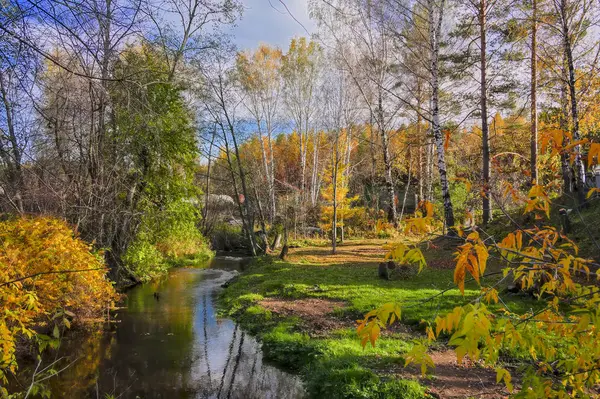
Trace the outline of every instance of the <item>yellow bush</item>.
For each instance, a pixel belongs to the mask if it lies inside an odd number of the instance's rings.
[[[82,323],[102,316],[117,296],[115,290],[106,276],[107,270],[101,255],[92,253],[90,245],[79,239],[65,221],[47,217],[25,217],[0,223],[0,313],[0,382],[6,380],[5,371],[16,371],[15,346],[16,339],[20,336],[34,339],[40,329],[35,327],[44,327],[51,330],[60,323],[69,327],[72,322]],[[57,313],[62,317],[56,318]],[[57,335],[58,329],[53,333]]]

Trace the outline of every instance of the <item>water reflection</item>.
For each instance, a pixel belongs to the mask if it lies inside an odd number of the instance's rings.
[[[103,397],[107,394],[125,398],[300,398],[303,391],[298,379],[262,362],[262,355],[258,343],[230,320],[216,318],[215,293],[222,283],[233,277],[235,271],[208,269],[176,269],[166,279],[135,288],[128,293],[127,309],[119,315],[120,322],[112,335],[96,343],[93,351],[79,344],[72,355],[80,359],[52,382],[53,397]],[[96,361],[97,376],[90,376],[89,361]]]

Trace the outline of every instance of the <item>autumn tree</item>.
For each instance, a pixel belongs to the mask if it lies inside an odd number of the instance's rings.
[[[377,135],[379,140],[373,141],[371,161],[375,170],[375,152],[383,159],[388,219],[394,224],[398,223],[396,190],[394,181],[393,162],[390,146],[390,136],[397,122],[402,103],[397,102],[394,93],[397,81],[393,73],[393,38],[387,25],[387,9],[384,2],[376,3],[364,3],[352,0],[313,5],[314,13],[326,35],[331,35],[329,46],[334,49],[335,56],[342,62],[343,68],[349,75],[359,94],[366,110],[369,132]]]
[[[564,193],[576,193],[577,202],[581,205],[585,202],[586,170],[584,159],[586,133],[581,128],[581,120],[585,118],[589,108],[579,106],[580,99],[593,90],[592,86],[597,73],[596,65],[599,47],[598,40],[591,32],[590,28],[598,23],[598,4],[591,2],[552,1],[550,2],[536,2],[536,8],[538,27],[536,33],[542,39],[537,42],[538,75],[541,81],[548,89],[543,92],[552,99],[551,104],[548,100],[542,106],[552,118],[550,126],[563,131],[562,139],[565,147],[571,144],[577,149],[574,154],[563,153],[561,161],[563,188]],[[540,132],[542,138],[546,132]]]
[[[428,69],[430,73],[431,99],[431,109],[430,114],[432,131],[437,152],[437,161],[444,207],[445,221],[447,228],[451,229],[454,224],[454,213],[449,188],[448,176],[445,157],[445,153],[444,140],[441,129],[439,104],[440,82],[440,42],[442,38],[442,26],[445,10],[445,1],[428,0],[425,9],[429,32],[428,36],[430,64]]]
[[[420,117],[428,122],[435,152],[435,156],[442,195],[446,226],[452,231],[454,224],[454,210],[451,198],[446,153],[449,131],[442,132],[443,119],[445,115],[440,108],[442,104],[441,93],[443,93],[444,69],[441,63],[448,58],[441,51],[448,33],[445,29],[444,19],[447,11],[445,0],[437,1],[431,0],[410,8],[393,1],[386,2],[388,11],[386,15],[395,12],[399,17],[386,24],[388,30],[392,31],[394,36],[398,41],[397,48],[404,51],[396,54],[396,61],[400,66],[401,75],[396,77],[397,86],[400,90],[395,97],[403,106],[407,110],[417,116],[417,122]],[[419,89],[419,82],[423,83],[426,88]],[[425,105],[424,97],[429,100]],[[407,75],[411,79],[404,79]]]
[[[491,199],[494,183],[491,176],[493,152],[492,147],[494,127],[490,116],[497,112],[510,110],[515,107],[516,90],[517,86],[514,77],[519,66],[514,60],[521,56],[513,47],[520,45],[521,31],[516,21],[510,19],[510,5],[500,0],[486,1],[468,1],[459,12],[460,19],[452,34],[461,41],[454,45],[458,47],[452,57],[452,68],[451,77],[460,82],[466,82],[477,85],[477,94],[474,90],[466,89],[463,97],[473,109],[467,111],[477,115],[479,120],[477,134],[481,136],[481,178],[482,216],[483,225],[487,225],[492,218]],[[477,40],[478,46],[470,45]]]
[[[280,112],[281,92],[281,77],[280,73],[282,60],[281,50],[262,45],[253,53],[238,53],[237,64],[240,81],[246,96],[244,102],[247,108],[255,122],[257,133],[260,141],[265,180],[267,187],[269,202],[269,220],[272,224],[276,215],[275,168],[273,153],[273,136]]]
[[[552,5],[557,17],[556,24],[563,47],[563,54],[565,63],[566,81],[570,103],[569,109],[571,118],[570,129],[570,138],[575,149],[574,154],[574,169],[575,185],[574,189],[577,193],[579,205],[583,205],[585,201],[585,191],[586,176],[582,153],[580,123],[580,110],[578,106],[575,58],[575,52],[580,46],[584,48],[586,52],[595,49],[600,49],[598,42],[586,43],[584,38],[591,23],[595,23],[598,19],[598,11],[596,3],[584,1],[553,0]]]
[[[311,40],[302,37],[292,39],[287,53],[283,56],[281,71],[284,83],[284,99],[287,112],[293,122],[293,127],[299,136],[300,154],[300,170],[299,185],[301,196],[299,205],[304,209],[304,205],[307,185],[307,157],[309,136],[314,127],[314,122],[316,110],[317,87],[320,69],[321,50],[318,44]],[[318,159],[318,146],[314,145],[313,150],[313,167],[310,184],[310,199],[312,206],[316,203],[318,192],[316,185],[316,180],[318,173],[316,166]]]
[[[242,95],[238,81],[235,60],[226,55],[231,49],[226,46],[212,51],[207,63],[206,61],[194,63],[197,71],[203,78],[203,84],[197,87],[197,93],[201,101],[201,111],[204,120],[215,126],[219,134],[219,142],[223,147],[223,154],[227,164],[228,173],[230,177],[235,200],[241,217],[243,229],[253,255],[257,254],[258,248],[254,233],[254,210],[247,171],[242,159],[240,148],[242,143],[241,127],[242,121],[239,116],[239,112],[242,105]]]
[[[324,96],[322,100],[324,107],[322,115],[323,125],[329,131],[331,151],[324,177],[325,186],[322,190],[321,194],[327,205],[323,208],[322,217],[326,221],[325,226],[331,226],[332,236],[332,253],[336,254],[337,236],[337,227],[341,227],[341,239],[344,239],[344,229],[343,220],[350,214],[350,204],[358,198],[348,199],[348,187],[350,176],[350,155],[352,148],[352,137],[351,133],[356,115],[355,103],[351,97],[352,93],[350,89],[350,77],[344,71],[331,68],[327,71],[326,82],[323,87]]]

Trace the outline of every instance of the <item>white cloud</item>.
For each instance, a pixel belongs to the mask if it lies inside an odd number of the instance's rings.
[[[315,31],[315,24],[308,16],[308,5],[307,0],[243,0],[244,12],[242,18],[232,32],[235,42],[241,50],[255,48],[262,42],[281,47],[284,51],[288,46],[290,41],[294,36],[307,36]],[[286,7],[281,2],[285,2]]]

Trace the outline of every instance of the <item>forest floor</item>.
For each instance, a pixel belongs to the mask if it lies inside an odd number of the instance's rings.
[[[412,347],[414,341],[424,337],[422,320],[430,320],[470,301],[480,293],[477,286],[467,284],[464,296],[453,286],[453,252],[442,244],[424,251],[429,264],[421,273],[402,278],[385,280],[378,277],[378,265],[384,258],[386,240],[356,240],[341,244],[334,256],[325,242],[291,249],[286,262],[267,255],[255,261],[250,268],[223,292],[221,300],[222,312],[240,321],[242,325],[260,338],[267,358],[283,367],[298,372],[305,382],[310,397],[346,398],[351,397],[371,398],[502,398],[508,394],[503,385],[496,384],[496,371],[471,363],[457,365],[455,353],[439,343],[429,348],[437,368],[423,378],[417,368],[404,366],[404,356]],[[402,322],[385,331],[375,347],[362,348],[356,333],[356,321],[369,311],[387,302],[402,303]],[[513,312],[522,313],[541,305],[532,298],[525,295],[510,294],[504,296],[505,303]],[[450,290],[432,300],[427,299],[445,289]]]

